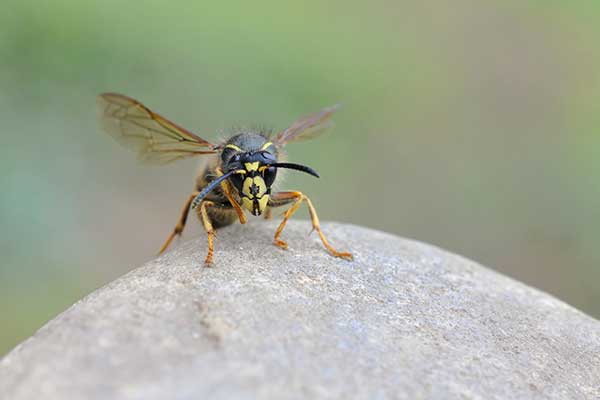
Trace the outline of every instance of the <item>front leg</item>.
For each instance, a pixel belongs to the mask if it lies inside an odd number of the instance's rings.
[[[245,224],[247,221],[246,216],[243,210],[233,196],[231,191],[235,190],[231,185],[227,179],[220,184],[222,190],[224,194],[235,210],[238,216],[239,220],[241,224]],[[217,168],[216,171],[219,176],[223,175],[221,168]]]
[[[330,253],[334,256],[351,260],[353,258],[351,254],[347,252],[339,252],[332,247],[329,243],[321,230],[317,213],[310,199],[301,192],[293,191],[289,192],[279,192],[272,195],[269,201],[269,207],[277,207],[292,203],[289,209],[285,213],[284,217],[275,234],[274,239],[274,244],[282,248],[287,249],[287,243],[279,238],[288,220],[297,210],[301,205],[304,200],[307,205],[311,219],[313,228],[318,234],[323,244]]]

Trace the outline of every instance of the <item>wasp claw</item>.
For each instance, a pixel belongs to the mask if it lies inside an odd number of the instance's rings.
[[[286,242],[279,239],[275,239],[277,240],[274,240],[274,244],[279,247],[283,249],[288,249],[288,246]]]
[[[345,259],[350,261],[354,259],[353,255],[351,253],[341,252],[343,253],[339,253],[335,252],[337,253],[332,254],[336,257]]]

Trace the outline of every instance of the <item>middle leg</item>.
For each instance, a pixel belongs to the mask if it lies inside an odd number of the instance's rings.
[[[213,202],[204,200],[200,203],[199,213],[201,221],[207,234],[208,246],[207,255],[205,259],[205,266],[209,268],[212,264],[214,250],[214,243],[215,231],[212,224],[211,220],[209,217],[207,210],[208,207],[214,206]]]
[[[289,192],[282,192],[274,193],[271,197],[269,204],[272,207],[277,207],[292,203],[289,209],[285,212],[284,217],[275,234],[274,240],[274,244],[282,248],[287,249],[287,243],[279,238],[288,220],[298,209],[301,205],[303,201],[305,201],[309,210],[313,228],[318,234],[323,244],[326,248],[333,256],[348,259],[353,259],[351,253],[345,252],[340,252],[334,249],[329,243],[321,229],[317,213],[310,199],[301,192],[293,191]]]

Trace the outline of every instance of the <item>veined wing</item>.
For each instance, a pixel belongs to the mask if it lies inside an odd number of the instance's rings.
[[[148,163],[163,164],[180,159],[203,154],[211,154],[216,152],[214,145],[152,111],[136,100],[120,94],[112,93],[103,93],[97,97],[99,118],[104,131],[113,137],[124,146],[137,152],[140,160]]]
[[[296,121],[284,131],[280,132],[273,137],[273,140],[277,145],[282,146],[288,143],[311,139],[322,134],[333,126],[332,115],[340,108],[339,104],[301,118]]]

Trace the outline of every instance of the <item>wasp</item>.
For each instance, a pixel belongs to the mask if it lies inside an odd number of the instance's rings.
[[[300,191],[271,192],[279,169],[290,169],[306,173],[318,178],[319,174],[312,168],[305,165],[278,161],[282,156],[283,147],[288,143],[316,137],[332,125],[331,118],[338,106],[330,107],[297,120],[286,129],[275,134],[267,133],[257,130],[241,130],[223,142],[214,144],[181,127],[149,109],[139,101],[124,95],[113,93],[103,93],[98,96],[97,101],[100,120],[103,130],[127,148],[137,151],[139,160],[146,163],[163,164],[190,157],[206,155],[209,159],[197,178],[194,191],[188,196],[178,221],[161,248],[159,255],[167,249],[175,237],[181,235],[186,225],[190,210],[195,210],[207,234],[209,244],[204,266],[211,266],[213,262],[215,230],[233,223],[237,220],[243,225],[247,222],[246,211],[255,216],[271,217],[271,209],[289,205],[274,235],[274,245],[287,250],[288,244],[280,237],[289,218],[296,212],[303,202],[307,205],[313,228],[318,234],[324,246],[333,256],[352,260],[351,253],[338,251],[332,247],[322,232],[316,210],[309,198]]]

